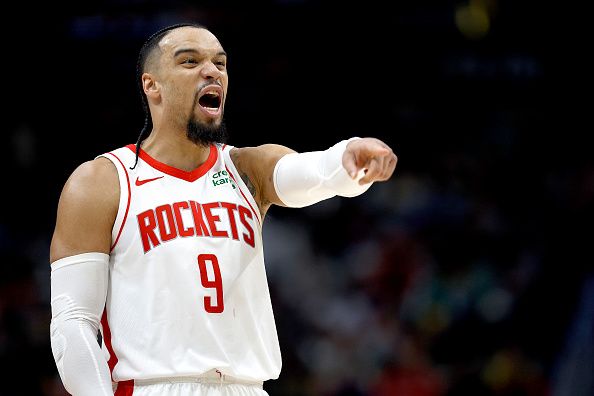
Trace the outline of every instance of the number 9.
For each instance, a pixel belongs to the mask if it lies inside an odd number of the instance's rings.
[[[222,279],[219,265],[217,257],[213,254],[200,254],[198,257],[198,262],[199,270],[202,286],[206,288],[212,288],[216,289],[216,304],[212,304],[212,298],[209,296],[204,296],[204,302],[205,310],[210,313],[222,313],[224,309],[223,292]],[[207,262],[211,263],[214,275],[214,279],[209,281],[206,264]]]

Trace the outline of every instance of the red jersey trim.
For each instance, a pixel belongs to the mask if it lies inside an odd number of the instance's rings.
[[[262,227],[261,222],[259,215],[259,212],[257,213],[252,206],[250,202],[246,196],[237,182],[233,174],[227,166],[225,163],[225,167],[227,171],[232,178],[235,182],[236,185],[244,199],[249,206],[261,227]]]
[[[112,380],[113,382],[113,371],[118,361],[118,359],[113,349],[111,341],[111,333],[108,322],[107,316],[106,309],[104,309],[101,321],[103,332],[103,341],[108,351],[110,356],[108,362],[109,367]],[[117,388],[114,396],[129,396],[133,395],[134,387],[134,380],[129,380],[125,381],[118,382]]]
[[[211,143],[209,156],[205,162],[197,168],[188,172],[168,165],[157,160],[152,157],[142,149],[139,150],[139,157],[151,166],[159,171],[169,175],[192,183],[207,173],[216,163],[218,156],[218,151],[215,145]],[[131,144],[125,147],[127,147],[135,153],[136,151],[136,145]]]
[[[109,326],[107,317],[106,308],[105,308],[102,316],[101,321],[103,332],[103,341],[110,355],[108,362],[109,369],[112,376],[113,381],[113,370],[118,361],[118,359],[112,347],[111,338],[111,332]]]
[[[133,395],[134,387],[134,380],[126,380],[128,381],[124,381],[118,382],[117,388],[115,393],[114,396],[129,396]]]
[[[119,230],[115,240],[110,249],[110,253],[114,249],[120,237],[127,219],[128,213],[130,208],[131,198],[131,189],[129,176],[125,166],[121,160],[113,153],[106,153],[112,155],[119,162],[123,169],[126,176],[126,180],[128,188],[128,196],[126,210]]]

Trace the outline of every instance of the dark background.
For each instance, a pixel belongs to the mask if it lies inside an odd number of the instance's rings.
[[[60,189],[76,166],[104,152],[135,141],[144,120],[135,81],[135,63],[140,46],[151,33],[172,23],[192,21],[205,24],[219,37],[229,56],[230,87],[225,112],[232,146],[279,143],[300,151],[320,150],[350,136],[374,136],[387,142],[400,158],[394,177],[354,199],[335,198],[304,209],[271,208],[264,227],[268,277],[283,356],[281,378],[264,384],[270,395],[522,396],[594,395],[594,268],[591,248],[594,193],[594,170],[587,137],[592,128],[579,120],[588,98],[579,103],[575,91],[587,94],[580,45],[580,10],[542,2],[501,0],[380,2],[375,0],[353,3],[282,0],[255,3],[238,1],[166,2],[131,0],[70,3],[17,3],[4,15],[2,51],[4,108],[3,209],[0,213],[0,357],[3,383],[0,395],[63,395],[49,344],[49,247]]]

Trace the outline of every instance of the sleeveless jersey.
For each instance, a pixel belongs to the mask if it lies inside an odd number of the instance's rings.
[[[117,169],[120,183],[120,197],[119,208],[112,233],[107,300],[102,322],[103,347],[115,382],[142,379],[198,375],[214,369],[223,374],[250,381],[262,381],[278,378],[281,367],[281,357],[264,265],[260,214],[255,200],[238,174],[229,154],[232,146],[211,145],[208,160],[197,169],[188,172],[161,163],[141,150],[137,166],[131,169],[135,162],[135,145],[129,145],[101,155],[113,162]]]

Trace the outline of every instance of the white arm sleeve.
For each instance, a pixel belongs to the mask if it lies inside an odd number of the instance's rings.
[[[105,305],[107,291],[109,255],[102,253],[85,253],[56,260],[51,265],[51,299],[52,317],[50,327],[51,347],[59,374],[67,391],[76,396],[113,396],[111,377],[107,362],[97,340],[100,319]]]
[[[342,164],[342,158],[347,145],[351,141],[358,138],[352,138],[338,143],[327,150],[323,151],[287,154],[278,161],[273,172],[273,182],[277,195],[286,206],[295,208],[307,206],[335,196],[352,197],[362,194],[373,184],[371,182],[360,186],[359,181],[364,175],[364,170],[361,170],[355,179],[351,178]]]

